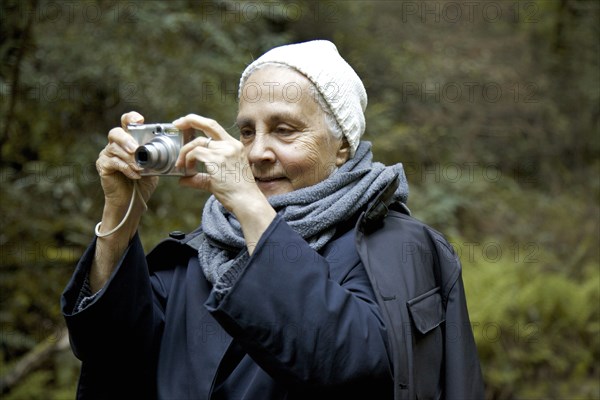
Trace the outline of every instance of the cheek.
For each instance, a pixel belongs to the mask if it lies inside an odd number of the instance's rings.
[[[295,150],[297,165],[299,168],[295,171],[298,178],[310,184],[316,183],[326,178],[329,174],[329,170],[327,164],[336,160],[329,160],[328,157],[331,152],[330,145],[327,140],[314,140],[314,138],[302,138],[296,142],[294,146]]]
[[[308,140],[303,143],[300,143],[296,146],[298,154],[302,154],[302,159],[305,165],[310,166],[318,164],[320,159],[319,145],[313,141],[308,141]]]

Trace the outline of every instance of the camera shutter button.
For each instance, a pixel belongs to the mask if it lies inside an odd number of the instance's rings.
[[[177,240],[181,240],[185,238],[185,233],[181,231],[174,231],[169,233],[169,237],[170,237]]]

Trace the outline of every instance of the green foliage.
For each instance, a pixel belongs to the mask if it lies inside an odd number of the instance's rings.
[[[489,398],[542,398],[553,399],[580,398],[595,399],[600,390],[600,384],[597,379],[600,372],[597,361],[600,356],[600,311],[598,307],[600,296],[597,265],[588,264],[582,266],[583,280],[576,280],[561,272],[548,272],[543,264],[511,259],[490,263],[478,257],[472,262],[466,262],[463,274],[471,311],[470,315],[483,366]]]
[[[214,118],[233,134],[238,78],[245,65],[271,47],[291,41],[330,38],[362,78],[369,94],[366,139],[372,141],[376,160],[389,164],[403,161],[411,188],[409,204],[415,215],[448,235],[461,254],[469,306],[487,383],[488,398],[599,398],[599,262],[600,138],[598,134],[600,90],[598,38],[600,3],[575,0],[511,2],[373,1],[103,1],[4,0],[0,6],[0,94],[0,181],[2,186],[0,252],[0,375],[4,375],[20,358],[62,328],[58,299],[101,214],[103,199],[94,163],[110,128],[119,124],[119,115],[134,108],[146,116],[148,122],[168,121],[191,112]],[[164,178],[152,198],[140,229],[147,250],[173,229],[189,231],[197,227],[207,194],[179,187],[175,179]],[[5,398],[69,398],[73,394],[79,365],[69,352],[55,354],[8,393]]]
[[[69,352],[63,352],[58,354],[43,368],[33,372],[26,377],[15,389],[2,397],[5,400],[20,400],[24,399],[33,400],[37,399],[42,400],[62,400],[74,398],[80,366],[78,360]]]

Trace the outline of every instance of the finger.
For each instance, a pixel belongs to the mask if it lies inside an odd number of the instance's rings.
[[[182,177],[179,181],[180,185],[194,188],[204,190],[209,190],[210,186],[210,176],[205,173],[199,173],[192,176]]]
[[[109,131],[108,137],[109,143],[115,143],[122,147],[126,151],[130,154],[134,154],[138,146],[137,141],[127,132],[121,128],[114,128]]]
[[[126,162],[132,161],[131,154],[118,144],[114,142],[110,142],[105,148],[107,156],[112,157],[116,157],[122,159]]]
[[[201,137],[196,138],[185,145],[182,148],[188,147],[190,149],[196,147],[210,148],[209,147],[209,143],[212,143],[213,145],[218,142],[217,141],[212,139],[213,138],[203,136],[199,136]]]
[[[113,156],[109,156],[103,151],[98,159],[96,163],[96,167],[100,176],[108,176],[113,174],[117,172],[121,172],[127,177],[131,179],[140,179],[141,177],[138,171],[134,168],[136,164],[132,163],[128,163],[121,159]]]
[[[187,152],[183,156],[182,164],[185,165],[186,170],[193,171],[196,167],[199,162],[204,163],[206,162],[209,155],[206,148],[202,147],[196,147]],[[180,153],[180,157],[182,156]]]
[[[135,160],[134,154],[132,154],[116,143],[113,142],[108,144],[105,148],[107,156],[112,157],[116,157],[131,165],[133,169],[139,171],[143,170],[143,167],[139,166]]]
[[[216,140],[237,140],[230,136],[219,123],[214,120],[194,114],[189,114],[186,116],[178,119],[172,122],[178,129],[185,129],[194,128],[203,131],[208,136]]]
[[[140,123],[140,124],[144,122],[144,118],[142,115],[135,111],[131,111],[131,112],[126,113],[121,116],[121,125],[123,129],[126,129],[127,125],[131,123]]]
[[[179,167],[183,166],[185,161],[187,164],[187,156],[192,150],[196,149],[200,149],[197,155],[200,156],[204,155],[208,152],[202,151],[202,149],[207,149],[207,145],[211,140],[209,142],[209,138],[203,137],[199,137],[183,146],[180,151],[178,158],[176,162],[176,166]],[[204,161],[203,159],[199,161]]]

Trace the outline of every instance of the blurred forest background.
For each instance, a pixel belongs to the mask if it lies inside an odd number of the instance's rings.
[[[415,215],[446,234],[461,256],[472,322],[486,381],[488,399],[600,399],[600,286],[599,255],[600,145],[599,72],[600,2],[571,0],[447,1],[80,1],[2,0],[0,7],[0,109],[1,181],[0,288],[0,390],[4,399],[73,399],[80,365],[69,351],[58,300],[101,215],[103,199],[94,164],[109,129],[118,124],[121,113],[138,109],[151,122],[164,122],[192,112],[215,118],[234,133],[237,82],[244,66],[275,45],[318,38],[331,39],[363,79],[369,95],[366,140],[373,141],[375,157],[386,164],[404,162],[411,188],[409,204]],[[147,250],[173,229],[190,231],[199,224],[205,194],[178,187],[176,179],[162,179],[140,228]]]

